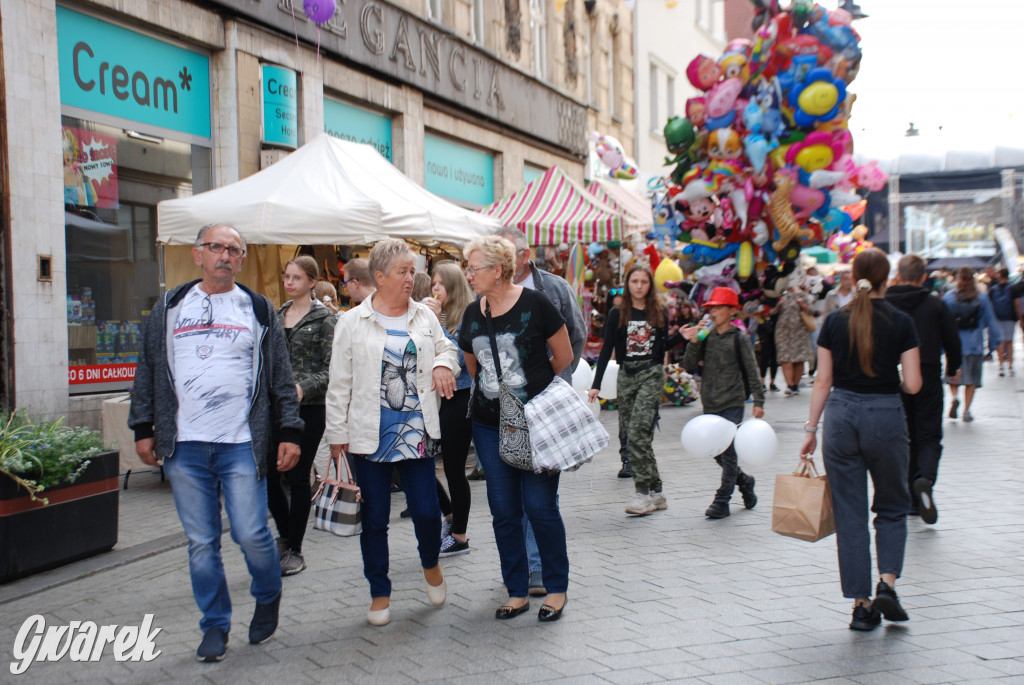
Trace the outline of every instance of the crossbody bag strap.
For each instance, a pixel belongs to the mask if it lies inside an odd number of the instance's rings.
[[[489,303],[485,298],[485,313],[488,330],[489,338],[495,369],[499,383],[503,382],[503,378],[499,360],[499,356]]]

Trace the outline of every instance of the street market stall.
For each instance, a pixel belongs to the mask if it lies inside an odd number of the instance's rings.
[[[323,133],[272,166],[235,183],[190,197],[161,202],[158,206],[158,243],[169,247],[165,253],[166,284],[182,282],[193,272],[192,260],[185,246],[191,247],[200,226],[222,222],[236,227],[250,245],[248,264],[240,279],[272,298],[279,294],[281,267],[298,245],[369,245],[385,237],[398,237],[424,247],[442,243],[460,247],[476,237],[492,234],[501,224],[496,219],[463,209],[431,193],[408,178],[370,146],[339,140]]]

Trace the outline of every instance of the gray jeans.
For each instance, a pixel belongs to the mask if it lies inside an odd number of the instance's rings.
[[[835,388],[825,406],[822,452],[832,494],[837,536],[839,568],[843,593],[846,598],[867,598],[872,596],[870,541],[866,475],[870,473],[875,495],[870,510],[874,512],[875,544],[879,573],[901,574],[907,534],[906,518],[910,503],[907,479],[909,452],[907,426],[901,399],[898,394],[862,394]]]

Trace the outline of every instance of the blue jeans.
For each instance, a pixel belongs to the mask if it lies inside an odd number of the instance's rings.
[[[497,427],[473,421],[473,438],[479,460],[487,476],[486,483],[488,499],[504,582],[510,597],[527,597],[529,572],[524,535],[523,515],[524,511],[533,528],[541,559],[544,586],[548,593],[561,593],[567,590],[569,568],[564,525],[558,508],[557,493],[560,474],[537,474],[507,466],[498,455],[498,438]]]
[[[203,615],[199,627],[204,633],[216,627],[229,632],[231,625],[231,603],[221,556],[221,540],[222,526],[220,497],[223,492],[232,538],[241,548],[252,580],[249,592],[260,603],[271,603],[280,595],[282,587],[280,564],[275,542],[267,522],[267,486],[258,476],[251,443],[229,443],[177,442],[173,455],[164,461],[164,471],[172,485],[175,504],[188,541],[189,565],[194,597]]]
[[[909,455],[907,426],[901,398],[898,394],[862,394],[835,388],[827,401],[825,408],[822,449],[826,471],[831,489],[836,527],[839,566],[843,595],[848,598],[867,598],[872,596],[870,542],[866,477],[869,473],[875,490],[871,509],[874,513],[875,543],[879,573],[901,575],[907,534],[906,517],[910,502],[907,480]]]
[[[370,585],[371,597],[390,597],[388,529],[390,519],[392,470],[397,469],[400,475],[416,537],[422,568],[429,569],[438,565],[440,546],[441,518],[433,459],[412,459],[390,462],[377,462],[366,459],[364,455],[353,455],[354,476],[361,489],[362,499],[361,513],[362,529],[360,537],[364,574]]]

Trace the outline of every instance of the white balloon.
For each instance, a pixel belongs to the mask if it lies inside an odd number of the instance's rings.
[[[572,375],[572,387],[579,393],[585,396],[591,388],[593,381],[593,371],[590,366],[585,360],[581,360],[576,369]]]
[[[617,396],[617,381],[619,366],[615,360],[610,360],[606,368],[599,391],[599,397],[603,399],[615,399]]]
[[[600,402],[596,399],[592,402],[589,401],[587,392],[579,392],[579,395],[583,401],[592,412],[595,417],[599,417],[601,409]]]
[[[690,454],[705,458],[712,458],[719,455],[725,451],[733,441],[737,433],[737,425],[723,417],[711,414],[704,414],[691,419],[684,427],[681,434],[681,441],[684,448]]]
[[[738,429],[735,438],[735,448],[739,459],[749,466],[761,466],[770,463],[777,454],[778,439],[771,425],[760,419],[750,419],[742,424]]]

